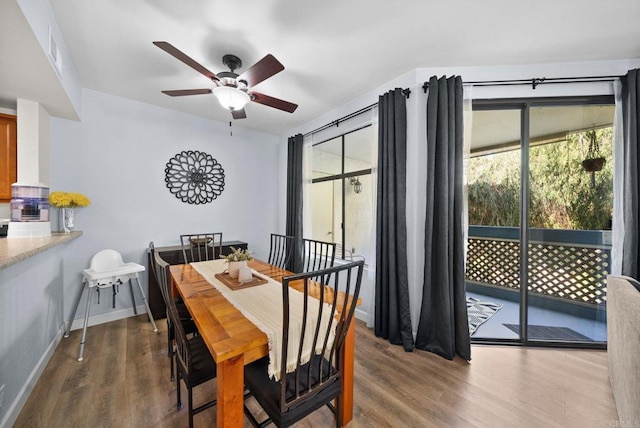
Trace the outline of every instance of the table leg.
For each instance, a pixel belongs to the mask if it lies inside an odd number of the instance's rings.
[[[217,411],[216,422],[216,427],[238,427],[243,426],[244,412],[243,414],[244,392],[244,357],[241,355],[231,359],[217,363],[217,400],[216,407]]]
[[[343,356],[344,371],[342,381],[342,419],[340,422],[340,426],[345,426],[353,419],[353,398],[354,366],[355,344],[355,322],[352,320],[346,336],[345,341]]]

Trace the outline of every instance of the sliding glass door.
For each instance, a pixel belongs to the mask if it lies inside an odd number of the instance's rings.
[[[583,343],[606,342],[606,314],[605,310],[606,278],[610,264],[611,222],[612,214],[612,127],[614,105],[592,105],[530,106],[530,133],[528,155],[529,182],[527,246],[528,306],[527,329],[523,332],[527,340],[566,343]]]
[[[467,292],[467,302],[472,338],[499,339],[518,339],[520,316],[520,256],[519,252],[521,189],[521,109],[507,107],[488,110],[475,110],[473,116],[473,127],[468,180],[469,231],[466,278]],[[515,326],[515,332],[503,326]]]
[[[472,152],[469,175],[469,246],[467,262],[468,307],[472,315],[478,311],[482,317],[478,326],[471,325],[472,339],[566,346],[601,346],[606,340],[606,277],[610,264],[612,197],[612,127],[614,106],[608,96],[586,99],[556,99],[479,102],[474,106]]]

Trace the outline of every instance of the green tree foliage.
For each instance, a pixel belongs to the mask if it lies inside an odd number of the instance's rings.
[[[595,186],[592,186],[591,174],[583,170],[582,163],[588,154],[589,140],[586,132],[568,134],[566,139],[532,146],[529,153],[530,225],[537,228],[596,230],[608,229],[612,211],[612,127],[596,130],[596,137],[600,143],[600,152],[605,161],[603,169],[595,174]],[[519,227],[520,187],[520,149],[496,154],[475,157],[470,160],[469,177],[469,223],[473,225],[506,226]]]

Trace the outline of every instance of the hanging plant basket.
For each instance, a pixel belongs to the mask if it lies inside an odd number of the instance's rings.
[[[605,163],[606,162],[604,157],[598,157],[596,158],[589,158],[582,161],[582,165],[585,171],[588,172],[596,172],[601,171]]]

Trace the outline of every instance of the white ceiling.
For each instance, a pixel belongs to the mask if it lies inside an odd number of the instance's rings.
[[[575,106],[531,107],[530,126],[529,135],[532,142],[543,143],[565,138],[567,133],[609,126],[613,124],[615,106],[611,105],[581,105]],[[521,133],[521,111],[516,109],[500,110],[473,111],[471,151],[482,152],[484,148],[494,152],[497,146],[501,149],[520,147]]]
[[[280,135],[317,117],[337,106],[416,68],[429,67],[536,64],[541,63],[640,58],[640,0],[546,0],[530,1],[498,0],[429,0],[307,1],[263,0],[259,1],[165,0],[110,1],[49,0],[84,87],[187,113],[222,121],[230,120],[230,114],[219,106],[212,95],[168,97],[161,90],[209,87],[206,78],[153,45],[153,41],[167,41],[214,72],[225,71],[221,58],[227,52],[239,56],[245,65],[239,73],[270,52],[284,64],[285,70],[258,85],[256,91],[299,104],[298,110],[291,114],[253,103],[246,107],[248,117],[233,124]],[[12,98],[19,91],[31,92],[39,83],[32,73],[17,70],[9,79],[9,71],[0,71],[0,101]],[[4,58],[2,67],[12,67],[5,54],[4,43],[11,33],[2,25],[0,29]],[[22,41],[12,38],[12,44],[21,45]]]
[[[48,59],[31,29],[20,8],[14,0],[0,0],[0,108],[16,110],[16,100],[20,98],[39,102],[54,116],[77,119],[77,115]]]

